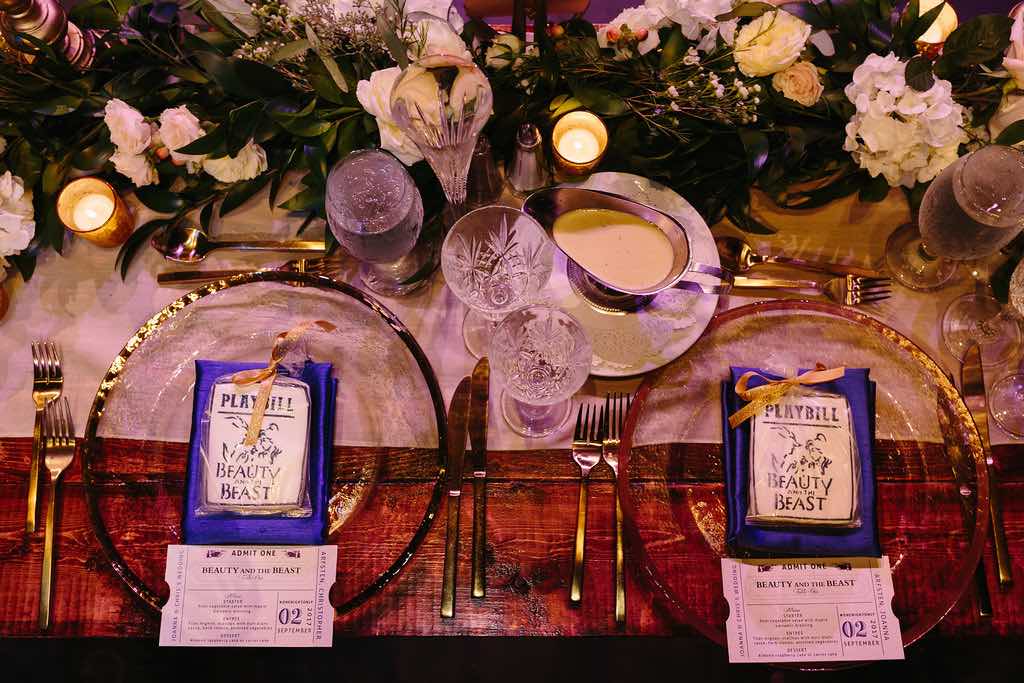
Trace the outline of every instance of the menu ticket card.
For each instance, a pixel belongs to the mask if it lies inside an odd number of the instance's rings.
[[[330,647],[332,643],[334,610],[329,599],[329,591],[336,578],[337,546],[201,546],[169,545],[165,577],[170,589],[170,596],[161,613],[160,646]]]
[[[888,557],[877,558],[722,559],[723,588],[731,611],[726,624],[730,663],[862,661],[904,658],[900,624],[891,610],[893,587]]]

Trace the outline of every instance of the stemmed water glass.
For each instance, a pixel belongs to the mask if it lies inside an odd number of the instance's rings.
[[[1020,180],[1024,172],[1024,151],[1001,145],[988,145],[959,159],[942,171],[932,182],[922,200],[917,223],[904,225],[892,234],[886,244],[886,262],[893,276],[911,289],[930,290],[944,286],[954,275],[958,262],[992,255],[1011,241],[1024,226],[1024,194],[1020,190]]]
[[[554,247],[543,229],[533,218],[518,210],[503,206],[488,206],[467,213],[454,224],[445,239],[441,249],[441,266],[448,286],[455,295],[470,308],[463,323],[463,334],[467,349],[477,358],[486,353],[494,327],[510,311],[535,301],[550,277],[553,265]]]
[[[393,86],[390,102],[392,115],[397,125],[416,145],[438,177],[456,219],[464,213],[468,170],[479,133],[487,122],[493,107],[493,95],[487,78],[471,60],[458,56],[440,54],[425,56],[406,67]]]
[[[539,437],[553,433],[565,424],[571,412],[570,398],[586,381],[592,362],[592,347],[580,323],[568,313],[551,306],[539,304],[521,308],[509,314],[498,326],[492,339],[489,356],[496,381],[504,386],[501,398],[502,414],[511,428],[522,436]]]
[[[379,150],[361,150],[349,154],[334,167],[328,175],[325,202],[328,226],[339,242],[347,251],[362,262],[360,273],[365,286],[374,292],[386,296],[404,295],[423,285],[427,278],[411,280],[423,265],[414,248],[420,235],[424,212],[418,188],[403,164],[390,154]]]

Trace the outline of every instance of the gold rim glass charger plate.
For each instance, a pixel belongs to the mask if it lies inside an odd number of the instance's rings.
[[[876,513],[883,553],[890,558],[895,592],[892,609],[900,621],[904,644],[910,645],[938,623],[963,595],[982,551],[987,529],[988,482],[978,433],[958,392],[938,365],[909,339],[867,315],[831,304],[801,301],[775,301],[749,305],[719,314],[711,322],[705,334],[685,355],[645,379],[629,414],[620,449],[622,475],[619,484],[631,551],[657,598],[675,620],[724,645],[728,607],[723,596],[720,558],[726,555],[726,506],[722,452],[721,382],[728,378],[730,366],[759,367],[786,377],[820,362],[827,367],[869,368],[876,385],[876,425],[873,459],[877,484]],[[837,665],[807,663],[803,668],[831,668]]]
[[[400,573],[426,535],[441,499],[439,454],[445,452],[445,410],[439,384],[422,350],[404,325],[377,300],[346,284],[306,274],[271,271],[245,274],[203,286],[163,308],[137,331],[111,364],[97,392],[86,427],[82,464],[91,524],[114,571],[143,603],[158,610],[168,596],[164,576],[167,544],[182,544],[181,522],[196,359],[266,362],[276,335],[308,320],[326,320],[338,330],[309,337],[305,351],[316,362],[331,362],[338,383],[332,469],[329,477],[328,542],[339,545],[337,582],[331,600],[340,613],[351,610],[378,592]]]

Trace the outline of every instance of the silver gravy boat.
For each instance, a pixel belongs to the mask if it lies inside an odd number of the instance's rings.
[[[563,251],[569,263],[569,281],[580,295],[599,308],[622,311],[639,309],[647,304],[659,293],[668,289],[679,289],[700,294],[725,294],[732,288],[733,274],[719,267],[692,261],[690,244],[686,229],[673,217],[657,209],[617,194],[581,188],[555,187],[540,190],[530,195],[524,203],[523,211],[538,221],[558,248],[553,236],[553,229],[556,218],[568,212],[579,209],[603,209],[619,211],[637,216],[657,226],[668,239],[673,249],[673,264],[668,274],[659,282],[651,287],[636,289],[610,283],[583,268]],[[686,279],[689,274],[707,274],[718,279],[721,284],[709,285]]]

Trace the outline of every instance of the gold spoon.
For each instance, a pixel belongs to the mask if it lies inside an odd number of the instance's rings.
[[[729,236],[715,237],[716,246],[723,266],[734,273],[745,273],[757,265],[768,264],[787,265],[812,271],[841,275],[851,275],[876,278],[883,275],[877,270],[835,263],[812,261],[783,256],[769,256],[756,253],[749,244],[740,238]]]

